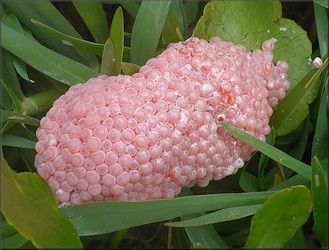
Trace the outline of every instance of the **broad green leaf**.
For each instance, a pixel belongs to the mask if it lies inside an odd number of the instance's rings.
[[[47,0],[41,1],[4,1],[4,6],[8,8],[21,22],[23,26],[27,27],[39,41],[47,47],[57,52],[92,68],[97,69],[99,65],[98,61],[95,55],[81,51],[77,51],[76,49],[66,45],[62,43],[62,41],[55,39],[46,32],[41,30],[32,23],[30,19],[33,19],[43,23],[65,34],[79,38],[81,38],[80,34],[78,33],[70,23],[56,8],[51,2]]]
[[[312,200],[311,193],[307,187],[299,185],[301,186],[296,186],[282,190],[270,197],[256,213],[251,220],[250,233],[244,248],[249,249],[277,249],[282,247],[308,219],[312,209]]]
[[[263,153],[272,159],[294,171],[298,173],[307,179],[311,181],[311,167],[303,162],[297,160],[280,150],[250,135],[245,132],[234,127],[228,124],[221,123],[222,126],[236,137],[245,142],[259,151]]]
[[[19,113],[13,111],[1,110],[1,121],[11,121],[17,123],[22,123],[35,126],[39,126],[40,125],[40,121],[38,119]]]
[[[124,42],[124,21],[123,12],[121,7],[118,7],[113,17],[110,30],[110,40],[112,41],[114,50],[114,60],[115,60],[114,64],[115,66],[114,75],[117,75],[121,73],[121,65],[123,56]]]
[[[68,46],[72,46],[82,50],[88,52],[92,53],[96,55],[102,55],[102,53],[104,46],[103,44],[96,43],[88,41],[82,39],[67,35],[42,23],[32,19],[31,22],[32,22],[38,27],[48,32],[48,33],[61,40],[63,44],[65,44]]]
[[[5,146],[15,147],[22,148],[33,149],[35,148],[35,144],[36,142],[25,138],[10,134],[6,133],[7,134],[2,135],[2,145]]]
[[[270,39],[275,41],[275,48],[273,52],[274,62],[281,60],[285,61],[289,64],[288,79],[291,84],[291,88],[287,91],[288,95],[279,105],[273,114],[281,118],[272,123],[279,135],[287,134],[298,127],[308,114],[308,105],[316,96],[318,89],[318,85],[313,82],[307,85],[307,92],[303,86],[299,85],[298,90],[294,88],[303,78],[312,67],[309,59],[312,52],[312,47],[306,32],[293,21],[285,18],[280,17],[282,14],[280,1],[216,1],[207,3],[204,9],[203,16],[199,21],[194,30],[193,35],[201,38],[208,39],[214,36],[219,36],[222,40],[244,45],[247,50],[251,50],[260,49],[263,41]],[[281,109],[288,107],[288,109]]]
[[[171,1],[143,1],[140,7],[134,23],[132,31],[131,44],[131,62],[139,65],[143,65],[149,59],[155,55],[156,50],[159,40],[170,6]]]
[[[327,3],[327,6],[321,6],[321,1],[315,1],[315,3],[313,4],[315,20],[317,29],[318,43],[319,43],[320,53],[322,57],[328,52],[328,42],[329,32],[328,21],[329,23],[326,7],[328,10],[328,1],[324,1]]]
[[[293,236],[293,237],[289,239],[289,241],[281,248],[284,249],[311,249],[306,247],[305,242],[304,232],[303,232],[302,228],[299,228]]]
[[[103,54],[102,58],[101,67],[100,73],[106,75],[110,75],[110,76],[114,75],[115,69],[115,61],[114,56],[115,58],[114,52],[114,47],[112,42],[109,37],[106,42],[104,46]]]
[[[288,78],[292,86],[295,86],[311,68],[307,59],[312,54],[312,48],[306,32],[293,21],[288,19],[282,18],[281,1],[215,1],[207,3],[203,11],[203,15],[194,29],[193,35],[207,40],[215,35],[226,41],[230,41],[236,44],[241,44],[245,46],[247,50],[251,50],[260,49],[263,41],[273,38],[276,41],[273,53],[275,62],[282,60],[286,61],[289,65]]]
[[[312,160],[312,192],[314,208],[313,209],[313,216],[314,220],[313,229],[314,232],[317,236],[321,243],[323,249],[328,247],[328,188],[321,165],[316,155]]]
[[[246,193],[205,195],[182,197],[166,200],[151,200],[140,202],[100,202],[80,204],[71,207],[61,208],[62,212],[68,217],[80,236],[94,235],[114,232],[123,229],[155,222],[172,219],[183,215],[215,210],[235,206],[239,206],[257,204],[264,202],[273,192],[256,192],[250,194]]]
[[[166,226],[177,227],[192,227],[199,226],[216,223],[227,221],[235,220],[249,216],[255,214],[258,209],[260,208],[261,204],[255,204],[257,205],[240,206],[227,208],[223,209],[204,215],[195,218],[184,220],[180,222],[169,222],[165,223]]]
[[[98,0],[88,1],[90,2],[82,1],[78,1],[74,0],[72,1],[76,9],[88,28],[92,35],[94,39],[97,43],[105,43],[109,35],[109,31],[106,18],[103,7],[100,1]]]
[[[15,173],[8,165],[2,154],[1,190],[1,210],[7,221],[12,226],[27,239],[31,241],[38,248],[63,248],[67,249],[72,248],[82,248],[82,244],[75,230],[68,220],[60,211],[58,208],[52,192],[44,180],[37,173]]]
[[[306,118],[309,113],[309,104],[313,102],[317,95],[321,82],[317,80],[320,75],[326,68],[328,64],[328,53],[323,59],[323,67],[319,69],[314,68],[308,72],[305,76],[293,89],[293,91],[289,92],[285,98],[279,102],[271,118],[270,123],[275,129],[278,136],[285,135],[294,130],[298,128],[301,122]]]
[[[28,37],[21,34],[10,28],[5,25],[2,25],[2,46],[34,68],[52,78],[68,85],[73,85],[77,83],[85,82],[89,79],[98,75],[96,71],[51,50],[37,43]],[[26,48],[30,48],[27,51]]]

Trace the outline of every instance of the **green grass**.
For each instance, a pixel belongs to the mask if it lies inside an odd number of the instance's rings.
[[[1,23],[2,73],[1,77],[2,95],[1,127],[2,147],[1,190],[1,240],[3,248],[28,249],[32,248],[139,249],[241,248],[323,249],[328,248],[328,30],[328,5],[326,1],[303,2],[255,1],[240,2],[230,1],[137,1],[100,0],[67,2],[45,1],[3,1]],[[37,173],[34,165],[36,133],[40,120],[52,106],[53,102],[71,86],[101,74],[116,75],[121,73],[132,74],[149,59],[160,53],[171,43],[186,39],[194,35],[206,39],[212,36],[219,36],[224,40],[244,44],[248,50],[258,48],[263,40],[270,38],[267,30],[272,30],[279,41],[274,52],[274,61],[283,60],[289,62],[288,77],[293,86],[275,110],[270,122],[272,130],[265,143],[227,124],[221,125],[235,136],[257,149],[257,153],[234,175],[219,181],[213,181],[206,187],[185,188],[176,199],[138,202],[103,202],[83,204],[66,208],[57,208],[52,192]],[[307,58],[323,58],[324,66],[320,69],[313,69]],[[287,27],[287,33],[280,32],[279,27]]]

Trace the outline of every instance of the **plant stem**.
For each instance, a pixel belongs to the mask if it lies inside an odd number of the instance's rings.
[[[55,100],[61,95],[64,94],[57,89],[58,88],[54,88],[36,94],[31,96],[27,97],[24,98],[20,108],[21,109],[21,113],[26,115],[33,116],[34,116],[48,110],[52,105]]]

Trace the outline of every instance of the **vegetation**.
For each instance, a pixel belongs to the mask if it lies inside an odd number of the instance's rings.
[[[47,1],[8,1],[2,1],[1,32],[2,68],[1,82],[2,88],[1,132],[2,142],[1,192],[1,209],[2,247],[19,249],[34,248],[83,248],[87,249],[192,248],[261,248],[328,249],[328,5],[327,1],[317,0],[310,2],[248,1],[120,1],[112,0],[51,2]],[[226,129],[258,150],[238,173],[219,181],[212,181],[206,188],[194,187],[184,189],[176,199],[139,202],[94,202],[59,209],[46,182],[36,172],[34,164],[36,137],[35,133],[41,119],[52,106],[53,102],[71,86],[102,74],[114,75],[135,73],[148,59],[160,53],[172,42],[182,41],[192,36],[207,39],[216,35],[225,41],[242,44],[249,50],[259,49],[263,41],[271,38],[275,40],[274,61],[284,60],[289,63],[288,79],[292,83],[285,99],[279,102],[270,121],[271,131],[264,143],[233,127],[223,124]],[[312,60],[316,57],[322,58],[323,66],[318,69],[313,67]]]

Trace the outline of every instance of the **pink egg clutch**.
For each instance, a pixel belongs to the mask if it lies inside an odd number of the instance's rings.
[[[67,92],[54,102],[53,106],[41,120],[37,133],[38,141],[35,147],[36,151],[35,165],[40,176],[45,179],[54,193],[60,207],[95,201],[136,201],[173,198],[180,193],[182,187],[191,187],[195,184],[205,188],[211,180],[219,180],[238,171],[250,157],[254,151],[252,147],[234,137],[221,126],[219,122],[226,122],[264,141],[270,131],[269,119],[272,114],[272,109],[285,95],[290,86],[287,76],[288,64],[281,60],[274,65],[272,52],[274,45],[271,40],[263,42],[262,49],[249,52],[241,45],[235,45],[215,37],[208,42],[191,36],[187,41],[171,44],[158,56],[149,60],[135,75],[107,76],[103,75],[71,87]]]

